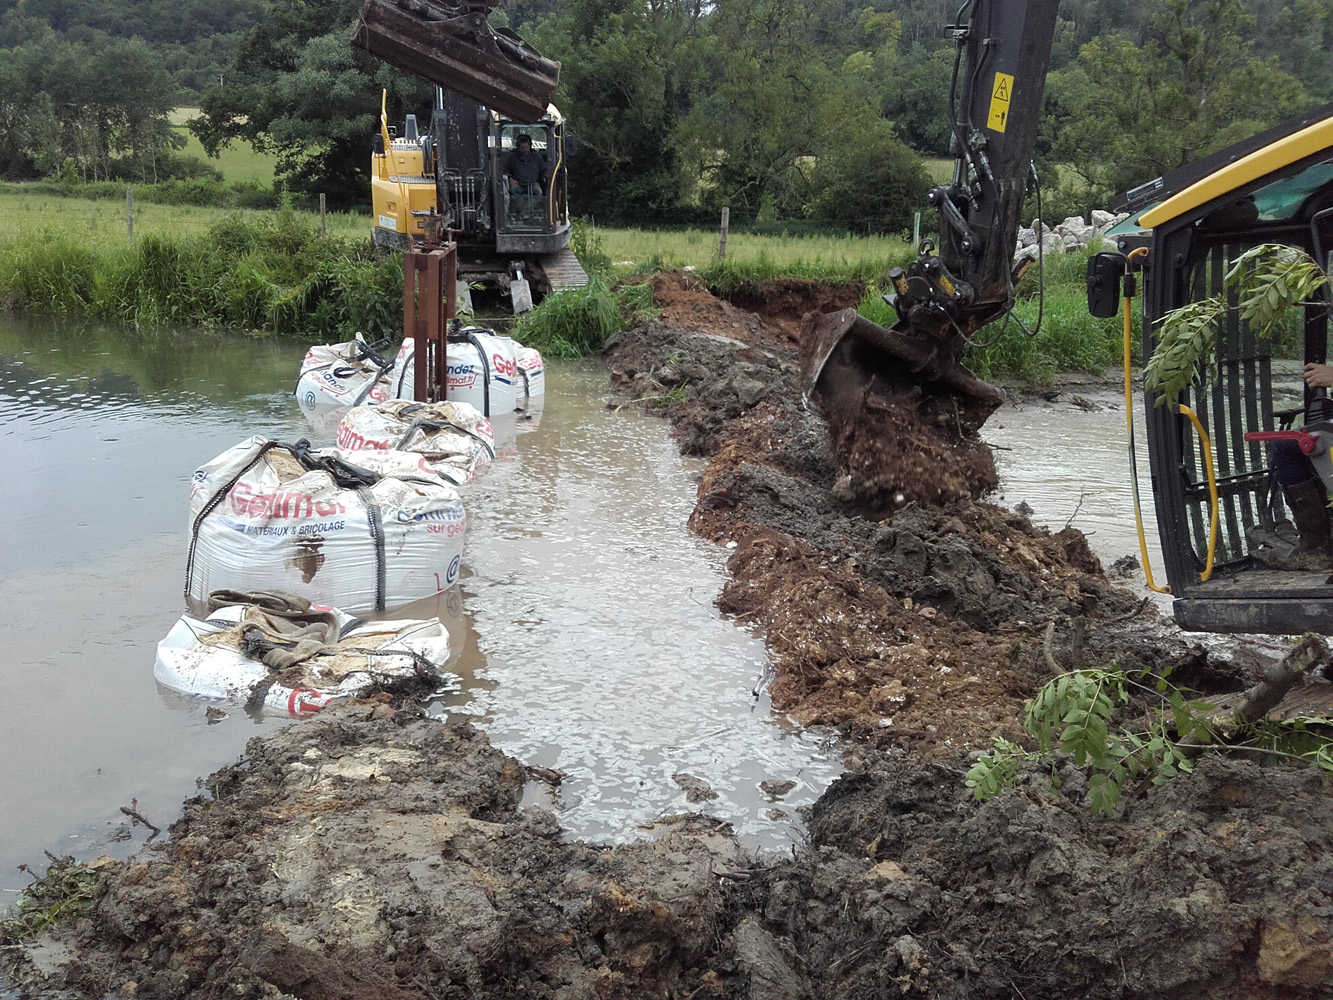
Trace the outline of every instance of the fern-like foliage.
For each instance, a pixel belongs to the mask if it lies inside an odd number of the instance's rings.
[[[1280,244],[1260,244],[1237,257],[1224,277],[1224,294],[1188,304],[1165,314],[1157,332],[1158,344],[1145,369],[1145,387],[1159,394],[1157,405],[1174,404],[1181,392],[1198,379],[1200,363],[1213,353],[1221,323],[1230,308],[1224,295],[1234,296],[1240,316],[1259,337],[1271,338],[1289,308],[1309,301],[1330,281],[1316,263],[1299,248]]]
[[[1156,786],[1194,769],[1194,757],[1203,745],[1221,751],[1248,751],[1278,758],[1295,759],[1333,773],[1333,720],[1310,718],[1250,724],[1220,743],[1207,715],[1216,707],[1190,698],[1166,677],[1147,670],[1128,672],[1114,665],[1107,668],[1072,671],[1050,680],[1025,707],[1023,725],[1039,748],[1033,753],[1012,742],[997,737],[990,752],[974,762],[964,780],[977,800],[990,799],[1015,782],[1027,763],[1054,763],[1056,754],[1067,754],[1088,776],[1088,805],[1094,813],[1113,812],[1127,784],[1139,778]],[[1133,693],[1156,703],[1130,725],[1121,719]]]

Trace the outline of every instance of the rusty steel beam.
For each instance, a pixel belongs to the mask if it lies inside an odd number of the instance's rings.
[[[546,112],[558,84],[560,63],[545,58],[510,30],[493,28],[487,22],[484,4],[446,5],[435,0],[367,0],[353,38],[355,45],[395,66],[520,122],[535,122]]]
[[[457,259],[456,244],[447,242],[441,248],[422,251],[408,251],[403,258],[404,280],[404,336],[414,339],[414,400],[432,403],[447,401],[447,335],[449,322],[456,318]]]

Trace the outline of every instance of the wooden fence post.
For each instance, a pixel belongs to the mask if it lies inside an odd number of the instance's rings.
[[[729,232],[729,206],[722,208],[719,249],[719,259],[725,259]]]
[[[321,192],[319,195],[320,231],[322,239],[326,238],[326,194]]]
[[[127,235],[132,238],[134,220],[133,216],[134,210],[133,192],[132,185],[127,185],[126,202]]]

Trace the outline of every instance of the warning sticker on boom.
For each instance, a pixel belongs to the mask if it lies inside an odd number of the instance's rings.
[[[987,127],[994,131],[1003,133],[1006,128],[1014,82],[1014,76],[996,71],[989,112]]]

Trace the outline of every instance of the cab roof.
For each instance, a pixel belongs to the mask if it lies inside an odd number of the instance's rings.
[[[1279,221],[1291,219],[1310,195],[1333,179],[1333,102],[1307,111],[1280,124],[1145,183],[1113,200],[1112,209],[1129,212],[1129,216],[1106,233],[1107,237],[1138,237],[1230,192],[1240,190],[1269,175],[1274,181],[1251,192],[1261,221]]]

